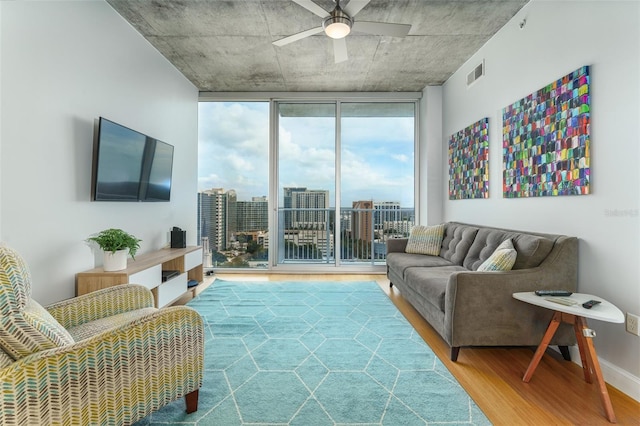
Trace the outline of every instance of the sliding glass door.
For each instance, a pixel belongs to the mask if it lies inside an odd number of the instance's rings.
[[[387,238],[408,235],[415,218],[415,192],[416,102],[350,102],[332,99],[319,101],[221,102],[201,102],[199,108],[198,237],[206,252],[205,266],[213,268],[285,269],[303,266],[384,266]]]
[[[277,109],[278,226],[278,251],[277,264],[315,263],[344,265],[383,264],[386,257],[386,239],[391,237],[408,235],[414,220],[414,192],[415,106],[414,102],[402,103],[342,102],[320,103],[296,103],[278,102]]]
[[[340,128],[340,219],[341,264],[383,264],[386,257],[386,238],[407,235],[414,222],[414,177],[415,103],[342,103],[340,110],[341,123]]]
[[[278,103],[278,137],[277,154],[278,244],[278,264],[311,263],[333,264],[335,260],[335,238],[336,164],[336,103]]]

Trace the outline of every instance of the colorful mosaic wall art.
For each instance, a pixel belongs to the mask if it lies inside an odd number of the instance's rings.
[[[483,119],[452,135],[449,142],[449,200],[462,199],[489,198],[489,169],[488,164],[489,152],[488,117]]]
[[[589,195],[590,179],[590,79],[588,66],[584,66],[503,109],[503,197],[510,198],[569,195]]]

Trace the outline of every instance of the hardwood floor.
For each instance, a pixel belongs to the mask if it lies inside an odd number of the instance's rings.
[[[523,383],[522,378],[536,348],[462,348],[456,363],[449,361],[449,347],[442,339],[399,293],[395,287],[390,289],[388,280],[385,275],[283,274],[216,274],[215,278],[227,280],[249,281],[330,280],[375,280],[481,409],[494,425],[609,425],[595,383],[589,384],[584,381],[581,365],[563,360],[559,353],[550,349],[540,363],[530,383]],[[640,403],[609,385],[608,390],[619,425],[640,425]],[[196,293],[203,291],[213,280],[213,276],[198,287]],[[598,342],[596,337],[595,343],[597,351]],[[186,303],[187,299],[179,302]]]

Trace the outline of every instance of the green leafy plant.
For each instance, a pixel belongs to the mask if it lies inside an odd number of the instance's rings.
[[[127,249],[132,258],[135,259],[135,255],[140,246],[141,240],[130,234],[120,229],[111,228],[102,231],[95,235],[88,238],[87,241],[91,241],[97,243],[100,248],[104,251],[114,253],[119,250]]]

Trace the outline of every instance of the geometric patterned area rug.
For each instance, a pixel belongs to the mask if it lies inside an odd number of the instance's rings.
[[[187,415],[183,398],[174,402],[137,423],[137,425],[173,424],[212,425],[289,425],[293,426],[354,425],[422,425],[441,424],[491,425],[486,417],[375,282],[243,282],[216,280],[212,285],[187,304],[201,313],[205,323],[205,375],[197,412]]]

